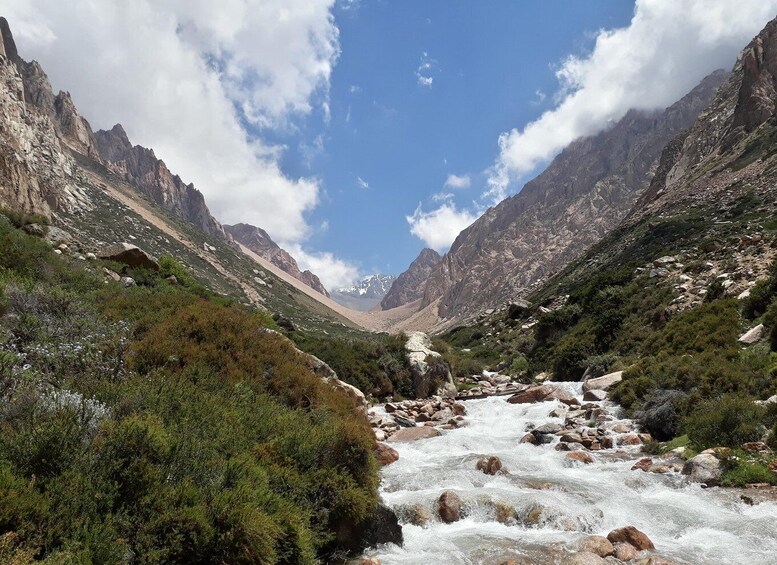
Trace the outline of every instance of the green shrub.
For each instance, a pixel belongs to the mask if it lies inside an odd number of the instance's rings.
[[[765,409],[753,402],[750,398],[734,395],[724,395],[718,399],[706,401],[700,404],[683,422],[683,428],[694,445],[701,450],[717,446],[738,447],[744,443],[759,440],[763,432],[763,423],[765,416]]]
[[[770,470],[766,464],[760,463],[754,463],[746,461],[738,461],[734,467],[725,473],[721,481],[721,486],[732,487],[743,487],[749,484],[758,483],[764,483],[777,485],[777,474]]]

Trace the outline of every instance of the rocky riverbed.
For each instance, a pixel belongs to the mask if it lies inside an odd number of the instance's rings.
[[[681,457],[681,450],[658,456],[645,456],[643,445],[651,440],[593,383],[585,392],[580,383],[552,383],[523,389],[509,397],[498,396],[466,401],[440,398],[384,405],[370,411],[384,465],[381,493],[386,504],[395,511],[403,527],[404,546],[390,544],[370,550],[364,558],[383,565],[434,563],[459,564],[532,564],[663,563],[694,564],[766,563],[777,554],[777,507],[772,490],[706,488],[704,472],[715,472],[712,452],[691,465]]]

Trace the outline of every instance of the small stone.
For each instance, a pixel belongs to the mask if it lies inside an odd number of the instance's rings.
[[[452,523],[458,521],[461,517],[461,515],[463,504],[459,495],[452,491],[445,491],[440,496],[438,500],[438,512],[442,521],[446,523]]]
[[[488,475],[495,475],[503,471],[504,473],[501,460],[495,456],[489,456],[487,457],[483,457],[478,460],[476,466],[477,469]]]
[[[654,545],[648,536],[633,526],[628,526],[611,531],[606,538],[614,544],[617,542],[622,542],[630,544],[639,550],[655,549]]]
[[[585,464],[589,464],[594,463],[595,459],[591,454],[585,451],[574,451],[565,455],[565,458],[571,460],[580,462]]]
[[[601,557],[606,557],[611,555],[615,552],[612,544],[605,536],[592,535],[583,539],[579,547],[580,551],[593,553]]]

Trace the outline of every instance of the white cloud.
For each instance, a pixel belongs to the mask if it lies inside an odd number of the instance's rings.
[[[423,52],[420,61],[420,63],[415,73],[418,84],[423,87],[430,88],[432,87],[434,79],[432,75],[436,62],[434,59],[430,58],[427,52]]]
[[[470,187],[471,183],[471,179],[469,175],[461,175],[449,174],[443,186],[454,189],[462,189]]]
[[[357,177],[357,184],[359,188],[364,189],[364,190],[369,189],[369,183],[360,177]]]
[[[436,193],[432,195],[431,199],[435,202],[440,202],[445,201],[451,199],[453,199],[455,195],[453,193],[445,192],[439,192],[441,193]]]
[[[464,209],[459,210],[454,203],[448,201],[432,211],[424,212],[419,204],[412,216],[407,216],[406,219],[410,226],[411,233],[423,241],[429,247],[438,251],[443,251],[450,247],[458,234],[476,220],[480,213]]]
[[[108,128],[120,121],[134,143],[152,147],[174,172],[199,187],[216,217],[228,223],[247,222],[263,227],[277,240],[302,241],[312,231],[305,217],[317,204],[320,190],[317,178],[289,178],[278,165],[283,149],[248,135],[242,124],[246,121],[260,128],[288,128],[291,122],[317,109],[326,114],[330,74],[339,54],[338,32],[331,11],[335,0],[226,0],[216,3],[205,0],[136,0],[130,3],[65,0],[5,0],[2,14],[8,17],[23,57],[41,61],[55,88],[69,90],[82,114],[97,128]]]
[[[363,276],[358,267],[350,262],[340,259],[327,252],[306,252],[299,245],[293,244],[286,248],[297,261],[301,270],[309,270],[317,275],[326,289],[331,290],[350,286]]]
[[[776,15],[777,0],[688,0],[680,2],[661,0],[637,0],[634,14],[628,28],[598,31],[592,53],[581,57],[571,56],[562,62],[556,73],[561,86],[557,106],[523,128],[503,133],[499,138],[499,156],[489,172],[489,190],[485,196],[496,202],[505,197],[511,183],[551,158],[576,138],[598,132],[613,120],[618,120],[630,109],[652,109],[667,107],[688,92],[705,76],[717,68],[730,68],[740,50]]]

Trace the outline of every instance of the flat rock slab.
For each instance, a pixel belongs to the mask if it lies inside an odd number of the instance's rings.
[[[612,386],[622,381],[623,375],[623,371],[617,371],[600,377],[587,380],[583,385],[583,391],[587,392],[591,390],[607,390]]]
[[[426,439],[442,435],[439,431],[431,427],[425,427],[417,427],[401,428],[390,437],[387,441],[397,443],[416,441],[422,439]]]

